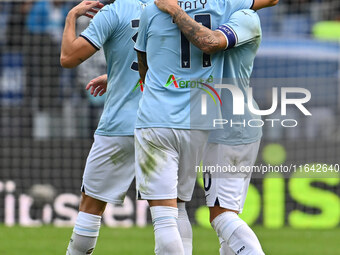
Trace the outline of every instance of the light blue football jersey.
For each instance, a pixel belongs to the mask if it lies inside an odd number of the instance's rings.
[[[258,121],[261,117],[250,112],[248,105],[248,97],[247,93],[249,86],[250,78],[253,68],[254,60],[261,41],[262,35],[260,20],[256,12],[248,9],[235,12],[227,23],[217,29],[225,34],[229,42],[230,49],[226,50],[224,55],[223,84],[232,84],[239,88],[244,96],[244,115],[233,115],[233,98],[229,89],[221,89],[221,99],[223,103],[222,112],[222,118],[229,123],[224,125],[224,129],[212,131],[209,138],[209,142],[231,145],[248,144],[259,140],[262,135],[262,129]],[[254,99],[252,99],[253,105],[257,110],[258,107]]]
[[[151,0],[116,0],[113,4],[107,5],[100,10],[91,21],[88,27],[80,34],[97,49],[103,48],[106,59],[107,65],[108,83],[104,108],[95,134],[107,136],[118,136],[133,135],[139,101],[142,93],[138,83],[139,79],[137,56],[133,48],[137,37],[140,16],[145,6]]]
[[[205,54],[189,42],[180,31],[169,15],[160,11],[153,3],[143,10],[141,17],[138,37],[135,47],[137,51],[146,52],[147,56],[148,69],[145,81],[145,88],[137,116],[136,128],[160,127],[184,129],[199,129],[203,130],[212,129],[212,119],[218,118],[218,110],[221,103],[218,93],[213,88],[214,80],[222,78],[223,68],[223,51],[210,56]],[[216,0],[191,0],[178,2],[182,9],[198,22],[209,28],[214,30],[221,24],[225,23],[233,12],[241,9],[250,8],[254,0],[228,0],[224,1]],[[206,92],[208,112],[206,119],[202,112],[201,94]]]

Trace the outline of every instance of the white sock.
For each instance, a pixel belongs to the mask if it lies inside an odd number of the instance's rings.
[[[261,245],[257,237],[250,227],[247,225],[242,225],[236,229],[230,238],[228,244],[231,248],[236,254],[245,255],[264,255]]]
[[[184,250],[181,238],[177,227],[178,209],[173,207],[163,206],[150,206],[152,220],[154,228],[155,240],[155,253],[158,255],[184,255]]]
[[[177,222],[178,228],[182,241],[184,249],[184,254],[187,255],[191,255],[192,253],[192,237],[193,237],[191,224],[189,220],[185,205],[185,202],[179,202],[177,203],[178,209],[178,217]]]
[[[66,252],[66,255],[85,255],[92,254],[96,244],[97,237],[92,237],[82,236],[77,234],[73,232],[71,237],[69,245]]]
[[[229,246],[235,254],[246,255],[264,255],[261,246],[254,232],[250,228],[243,220],[239,218],[237,214],[232,212],[224,212],[216,217],[211,223],[218,235],[220,237],[227,242],[227,245],[223,244],[222,248]]]
[[[234,253],[233,250],[230,248],[225,240],[221,238],[219,238],[220,244],[220,250],[219,248],[220,255],[235,255],[235,251]]]
[[[101,223],[101,216],[90,214],[83,212],[79,212],[78,214],[69,245],[67,249],[66,255],[87,255],[92,254],[96,244],[97,239],[99,235],[99,231]]]

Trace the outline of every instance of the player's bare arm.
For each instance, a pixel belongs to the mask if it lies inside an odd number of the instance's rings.
[[[179,28],[189,41],[205,53],[210,54],[226,49],[228,47],[228,43],[225,37],[221,32],[217,31],[213,31],[209,29],[198,23],[194,20],[184,11],[180,7],[177,0],[155,0],[155,3],[159,9],[170,14],[175,22]],[[280,1],[278,0],[255,0],[254,4],[252,8],[255,10],[275,5]]]
[[[86,86],[86,90],[92,89],[90,90],[91,96],[92,94],[95,98],[97,95],[101,96],[106,93],[107,87],[107,74],[105,74],[92,79]]]
[[[279,0],[254,0],[254,3],[251,9],[256,10],[263,9],[261,8],[271,7],[277,5],[279,2]],[[176,0],[156,0],[154,1],[158,8],[165,12],[168,12],[169,14],[169,10],[175,6],[173,5],[177,5],[178,1]]]
[[[144,84],[145,80],[146,73],[148,69],[146,53],[144,52],[137,51],[138,62],[138,66],[140,77]]]
[[[274,6],[278,4],[279,0],[255,0],[253,5],[251,9],[256,10],[257,10],[268,7]]]
[[[66,18],[64,31],[62,41],[60,63],[65,68],[71,68],[75,67],[80,64],[95,53],[96,49],[82,37],[76,37],[76,20],[81,16],[87,16],[92,18],[94,14],[98,12],[98,10],[104,6],[98,1],[83,1],[72,9],[69,12]]]
[[[227,42],[223,34],[217,31],[213,31],[203,26],[195,21],[180,8],[177,3],[177,0],[156,0],[155,3],[159,9],[170,14],[179,28],[190,42],[203,51],[204,53],[211,54],[226,48]]]

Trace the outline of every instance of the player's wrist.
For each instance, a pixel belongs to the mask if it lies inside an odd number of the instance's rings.
[[[74,8],[70,10],[67,16],[69,17],[67,18],[76,19],[82,15],[79,15],[77,10]]]
[[[181,9],[179,5],[175,4],[177,5],[172,5],[168,6],[168,12],[172,17]]]

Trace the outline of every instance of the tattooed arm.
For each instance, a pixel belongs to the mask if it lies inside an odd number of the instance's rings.
[[[212,54],[218,51],[226,49],[228,46],[228,42],[223,34],[219,31],[213,31],[209,29],[198,23],[194,20],[184,11],[178,5],[176,0],[155,0],[155,3],[159,9],[170,14],[177,25],[181,31],[189,41],[205,53]],[[255,0],[252,9],[254,10],[272,6],[276,5],[280,0]]]
[[[194,20],[184,11],[178,6],[177,1],[170,1],[156,0],[155,3],[158,7],[161,10],[168,13],[172,16],[174,21],[185,36],[189,41],[205,53],[212,54],[218,51],[225,49],[227,46],[227,41],[225,37],[221,32],[217,31],[213,31],[209,29],[198,23]]]
[[[218,31],[213,31],[209,29],[198,23],[194,20],[184,11],[178,6],[177,1],[170,1],[156,0],[155,3],[158,7],[161,10],[168,13],[172,16],[174,21],[185,36],[189,41],[205,53],[212,54],[218,51],[225,49],[227,46],[227,41],[224,35]]]
[[[146,54],[145,52],[137,51],[138,62],[138,66],[139,72],[141,79],[143,82],[144,84],[145,80],[146,73],[148,69]]]

